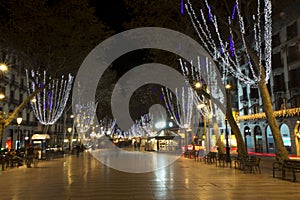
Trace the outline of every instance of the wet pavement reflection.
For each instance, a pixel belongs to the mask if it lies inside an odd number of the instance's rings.
[[[0,176],[1,200],[38,199],[106,199],[197,199],[205,200],[214,199],[255,199],[259,198],[270,199],[296,199],[300,198],[299,190],[300,186],[300,176],[296,183],[272,178],[271,162],[266,163],[262,162],[262,164],[268,167],[262,168],[263,174],[245,174],[241,171],[230,168],[217,167],[214,165],[207,165],[202,162],[196,162],[192,159],[181,157],[172,164],[162,169],[153,172],[143,173],[128,173],[115,170],[104,165],[92,157],[89,153],[85,152],[82,156],[67,156],[63,158],[40,162],[37,168],[31,168],[21,167],[0,171]]]

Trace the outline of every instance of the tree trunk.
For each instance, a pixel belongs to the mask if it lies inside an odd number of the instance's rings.
[[[43,87],[39,88],[29,95],[28,96],[7,118],[4,118],[2,113],[1,112],[0,119],[0,139],[1,145],[0,143],[0,148],[2,148],[2,138],[5,128],[14,120],[17,115],[23,108],[27,103],[28,102],[39,92],[44,88],[46,84]]]
[[[2,137],[4,130],[4,120],[2,116],[2,112],[0,115],[0,148],[2,148]]]
[[[281,162],[288,159],[288,153],[284,145],[281,135],[277,120],[276,119],[273,113],[272,103],[271,100],[267,86],[263,78],[259,83],[258,87],[259,87],[260,92],[262,100],[263,105],[263,109],[266,115],[267,120],[271,130],[274,139],[276,151],[275,152],[277,161]]]
[[[220,138],[219,127],[218,129],[218,124],[215,120],[211,120],[213,121],[213,126],[214,132],[216,136],[216,143],[219,155],[220,154],[225,154],[224,147],[224,145]]]
[[[232,109],[231,102],[230,91],[226,90],[226,117],[233,133],[235,134],[237,142],[237,148],[239,157],[240,156],[248,155],[243,137],[237,124],[232,114]]]

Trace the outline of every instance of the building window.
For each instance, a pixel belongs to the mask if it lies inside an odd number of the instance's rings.
[[[294,22],[294,23],[289,26],[287,26],[287,40],[293,39],[293,38],[297,37],[297,21]]]
[[[289,88],[291,89],[296,88],[300,88],[300,81],[299,76],[300,72],[300,68],[298,68],[294,70],[290,70],[289,73]]]
[[[246,106],[243,107],[244,115],[248,115],[249,111],[248,113],[249,108]]]
[[[251,88],[250,91],[250,98],[253,99],[258,99],[259,97],[258,89],[256,88]]]
[[[282,67],[281,53],[279,52],[277,53],[272,55],[272,65],[273,69],[280,68]]]
[[[280,44],[280,36],[278,32],[277,34],[273,35],[272,38],[272,46],[273,48],[279,46]]]
[[[280,74],[282,75],[278,75],[274,76],[273,92],[285,91],[285,85],[284,78],[284,74]]]
[[[20,100],[19,98],[20,105],[23,101],[23,94],[20,94]]]
[[[15,95],[15,91],[11,90],[10,93],[10,99],[13,100],[14,100]]]
[[[296,61],[300,60],[300,48],[298,43],[292,46],[289,46],[287,52],[287,63],[289,64]]]
[[[26,121],[28,125],[30,121],[30,113],[27,113],[26,116]]]
[[[13,73],[11,77],[11,82],[14,83],[15,81],[15,75]]]

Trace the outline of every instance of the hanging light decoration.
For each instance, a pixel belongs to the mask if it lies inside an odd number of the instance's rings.
[[[32,93],[38,88],[44,87],[41,91],[34,96],[35,101],[30,101],[33,111],[35,116],[41,124],[46,125],[51,125],[55,123],[59,118],[62,114],[65,107],[72,87],[73,77],[69,73],[67,81],[64,78],[64,76],[62,76],[61,80],[57,79],[53,79],[50,77],[46,78],[46,70],[41,74],[32,70],[30,73],[27,69],[26,71],[27,87],[28,94]]]
[[[229,45],[221,36],[218,26],[217,18],[213,13],[213,11],[207,0],[204,1],[205,3],[208,15],[208,20],[214,27],[213,31],[217,37],[212,37],[211,31],[206,20],[203,9],[200,9],[200,18],[199,20],[191,4],[190,0],[187,0],[185,7],[195,29],[201,41],[205,48],[212,57],[216,61],[222,66],[224,70],[242,82],[251,86],[257,86],[259,81],[263,80],[268,82],[271,70],[271,62],[272,48],[271,44],[272,40],[272,20],[271,16],[272,10],[271,0],[257,0],[257,10],[253,17],[254,24],[253,27],[254,45],[250,47],[246,44],[246,37],[248,37],[245,32],[245,28],[244,19],[240,10],[239,1],[235,1],[231,15],[228,18],[228,27],[230,35],[229,40]],[[232,30],[233,22],[236,19],[240,33],[240,38],[234,38]],[[249,68],[249,72],[252,76],[243,73],[240,66],[245,66]],[[250,57],[249,48],[255,52]],[[246,62],[243,62],[242,56],[246,57]],[[260,44],[264,41],[264,47]],[[238,44],[239,48],[233,46]],[[262,61],[264,61],[264,65],[263,67]],[[257,59],[252,56],[257,56]],[[260,5],[264,2],[263,6]],[[263,69],[265,73],[262,73]]]
[[[74,113],[75,119],[74,117],[75,126],[77,129],[79,133],[84,133],[88,131],[90,127],[93,123],[94,117],[96,112],[97,104],[96,102],[96,104],[93,102],[89,102],[85,104],[76,104]]]
[[[195,94],[192,88],[189,87],[187,88],[182,87],[181,91],[176,88],[175,91],[175,102],[177,103],[172,103],[173,101],[173,95],[171,91],[170,91],[166,88],[162,88],[162,91],[167,109],[171,117],[173,117],[174,122],[181,128],[187,129],[185,128],[190,128],[191,124],[192,115],[194,107],[194,96]]]

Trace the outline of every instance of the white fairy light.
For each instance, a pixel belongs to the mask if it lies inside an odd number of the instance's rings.
[[[94,117],[96,112],[97,104],[97,102],[95,105],[95,102],[88,102],[85,104],[77,104],[75,105],[74,118],[75,127],[76,127],[79,133],[84,133],[88,131],[90,127],[93,123]]]
[[[228,16],[229,32],[231,36],[230,45],[222,38],[218,26],[217,18],[207,1],[205,0],[205,6],[209,14],[209,21],[206,21],[206,18],[202,9],[200,9],[200,15],[201,21],[199,21],[190,1],[188,0],[185,6],[188,14],[191,19],[192,24],[202,43],[208,52],[213,58],[216,61],[222,66],[224,70],[229,72],[233,76],[246,84],[253,86],[257,86],[259,81],[263,78],[267,82],[269,78],[271,70],[271,60],[272,48],[271,44],[272,38],[272,20],[271,18],[272,8],[270,0],[264,0],[263,10],[262,11],[261,0],[257,0],[257,8],[256,12],[253,16],[254,25],[253,26],[255,42],[253,46],[247,46],[245,33],[246,35],[245,28],[244,19],[241,12],[238,0],[236,0],[233,9],[231,16]],[[237,14],[238,25],[240,33],[240,38],[233,38],[233,35],[231,27],[234,24],[230,23],[235,20],[235,14]],[[249,71],[252,75],[251,79],[247,74],[242,73],[241,66],[245,66],[249,67]],[[216,33],[217,38],[213,38],[211,34],[212,30],[209,29],[208,23],[212,23],[213,27],[213,32]],[[246,58],[245,64],[241,62],[240,56],[245,56]],[[233,46],[235,40],[240,42],[235,43],[241,46],[237,47]],[[263,40],[265,44],[264,50],[260,47]],[[251,47],[255,54],[250,55],[249,50]],[[265,77],[263,77],[262,70],[265,70]],[[263,59],[265,62],[263,67],[262,63]],[[238,52],[235,48],[239,48]],[[264,18],[260,16],[264,15]]]
[[[172,103],[172,93],[167,88],[163,89],[162,90],[166,106],[169,113],[173,118],[174,122],[181,128],[187,128],[184,126],[188,125],[190,128],[191,124],[192,115],[194,107],[194,93],[192,88],[184,88],[184,86],[181,90],[181,95],[176,87],[175,93],[176,99],[176,104]]]
[[[51,77],[49,77],[49,82],[46,78],[46,74],[45,70],[42,75],[39,73],[32,70],[30,74],[26,69],[27,87],[28,94],[32,93],[37,89],[41,87],[45,87],[33,97],[37,100],[30,102],[35,116],[41,124],[46,125],[51,125],[55,123],[59,118],[62,114],[67,102],[70,92],[72,85],[73,80],[73,76],[69,75],[66,81],[62,75],[61,83],[59,85],[57,80],[51,80]]]
[[[272,47],[272,15],[271,17],[272,12],[272,8],[271,1],[269,0],[265,0],[264,14],[265,18],[265,23],[264,28],[265,28],[264,32],[265,48],[265,60],[266,74],[265,81],[267,82],[269,79],[270,74],[271,70],[271,65]]]

